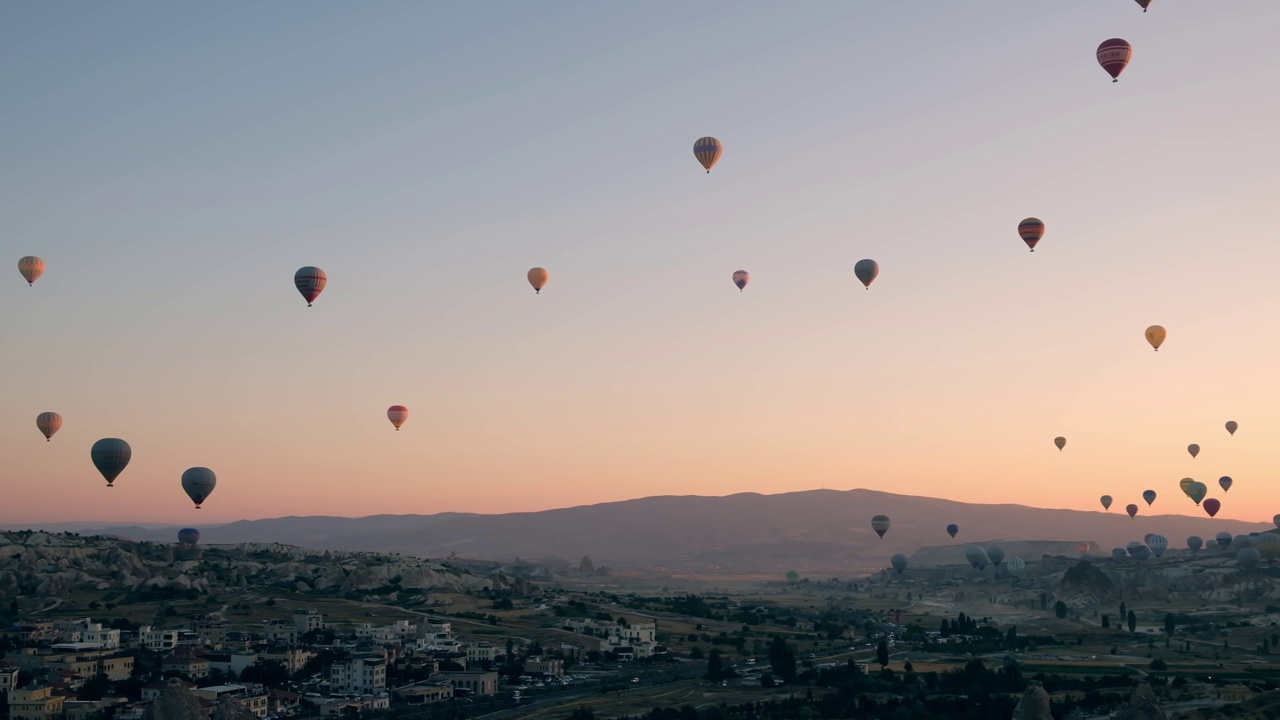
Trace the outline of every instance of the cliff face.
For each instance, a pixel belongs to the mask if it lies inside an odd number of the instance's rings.
[[[361,592],[389,588],[449,591],[477,590],[504,584],[505,578],[491,579],[453,569],[437,562],[407,556],[370,553],[316,552],[286,545],[254,543],[206,548],[42,532],[0,532],[0,594],[46,597],[64,596],[73,589],[114,590],[170,589],[206,593],[230,587],[269,586],[300,592]]]

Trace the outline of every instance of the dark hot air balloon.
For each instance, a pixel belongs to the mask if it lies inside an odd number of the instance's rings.
[[[131,459],[131,447],[126,441],[116,438],[104,438],[94,443],[91,449],[91,460],[107,482],[108,487],[112,487],[115,480],[127,466]]]
[[[1225,425],[1225,427],[1229,433],[1232,437],[1238,428],[1238,423],[1234,421],[1228,421]]]
[[[387,409],[387,417],[397,431],[407,420],[409,413],[407,407],[400,405],[393,405]]]
[[[1187,452],[1191,455],[1193,459],[1197,457],[1200,451],[1200,445],[1193,443],[1187,446]]]
[[[1098,46],[1096,53],[1097,61],[1108,74],[1113,78],[1113,82],[1118,82],[1118,77],[1128,65],[1133,55],[1132,47],[1126,40],[1114,38],[1105,41]]]
[[[1144,491],[1142,495],[1143,498],[1149,506],[1152,505],[1157,496],[1155,491],[1149,489]]]
[[[991,561],[992,565],[998,567],[1005,557],[1005,552],[1001,546],[994,544],[989,546],[985,549],[988,559]]]
[[[1236,558],[1238,565],[1246,570],[1253,570],[1259,566],[1261,559],[1261,554],[1255,547],[1243,547],[1237,553]]]
[[[699,162],[706,170],[708,174],[721,157],[723,152],[723,144],[718,139],[708,136],[695,141],[694,152],[695,156]]]
[[[946,531],[952,539],[957,535],[959,529],[957,525],[953,523],[946,526]]]
[[[732,278],[733,282],[742,292],[750,281],[750,275],[748,271],[742,270],[738,270],[733,273]]]
[[[1018,232],[1020,236],[1030,249],[1034,253],[1035,246],[1043,236],[1046,228],[1045,223],[1037,218],[1026,218],[1018,225]]]
[[[964,553],[965,557],[974,569],[981,570],[985,568],[988,563],[988,558],[983,548],[978,545],[970,545],[965,548]]]
[[[202,504],[212,492],[216,485],[216,476],[213,471],[205,467],[192,467],[185,471],[181,477],[181,484],[184,491],[195,504],[195,509],[200,509]]]
[[[1227,492],[1233,484],[1232,478],[1228,476],[1222,476],[1219,480],[1219,484],[1223,491]]]
[[[891,565],[898,574],[902,574],[908,565],[908,560],[907,556],[901,553],[892,555],[891,560]]]
[[[1105,510],[1109,510],[1109,508],[1113,502],[1113,498],[1109,495],[1104,495],[1100,497],[1100,501]]]
[[[1152,0],[1135,0],[1143,9],[1144,13],[1147,11]]]
[[[191,545],[193,546],[197,544],[200,538],[200,533],[197,529],[191,528],[183,528],[178,533],[178,542],[181,544]]]
[[[1215,539],[1218,545],[1225,547],[1231,544],[1232,540],[1232,535],[1228,532],[1223,531],[1216,534]]]
[[[1187,495],[1198,505],[1200,505],[1201,501],[1207,493],[1207,486],[1203,483],[1194,480],[1187,488]]]
[[[1194,553],[1198,552],[1203,546],[1203,541],[1201,537],[1193,535],[1188,537],[1186,542],[1189,549]]]
[[[1059,436],[1054,439],[1054,444],[1061,452],[1065,446],[1066,442],[1066,437]]]
[[[872,525],[873,529],[882,540],[883,537],[890,527],[890,518],[884,515],[875,515],[872,519]]]
[[[1208,498],[1203,501],[1202,506],[1203,508],[1210,517],[1216,516],[1221,506],[1220,501],[1214,498]]]
[[[1168,546],[1168,540],[1163,535],[1155,534],[1148,539],[1146,544],[1157,559],[1162,556]]]
[[[878,276],[879,268],[878,263],[870,259],[862,259],[855,264],[854,273],[858,280],[862,282],[868,290],[870,285]]]
[[[1132,518],[1137,514],[1139,507],[1135,504],[1128,504],[1125,509],[1129,516]]]

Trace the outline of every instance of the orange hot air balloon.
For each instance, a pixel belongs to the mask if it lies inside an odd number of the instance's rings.
[[[1043,236],[1046,228],[1045,223],[1037,218],[1026,218],[1018,225],[1018,232],[1020,236],[1030,249],[1034,253],[1035,246]]]
[[[723,144],[718,139],[708,136],[701,138],[695,142],[694,149],[694,155],[709,175],[712,168],[718,161],[722,155],[723,151]]]
[[[1202,506],[1206,512],[1211,517],[1216,516],[1221,506],[1220,501],[1214,498],[1208,498],[1203,501]]]
[[[1136,504],[1128,504],[1125,509],[1129,516],[1132,518],[1137,514],[1139,509]]]
[[[23,256],[18,262],[18,268],[20,273],[28,282],[30,287],[45,272],[45,263],[41,258],[34,256]]]
[[[409,412],[406,406],[398,405],[393,405],[387,411],[387,416],[397,431],[407,421]]]
[[[536,294],[540,294],[540,290],[546,285],[549,280],[549,272],[541,267],[534,267],[529,270],[527,274],[527,278],[529,282],[534,289]]]
[[[62,417],[57,412],[42,412],[37,416],[36,423],[39,430],[46,437],[47,441],[51,441],[52,436],[60,429],[63,423]]]
[[[1133,55],[1133,49],[1127,41],[1117,38],[1112,38],[1101,43],[1098,47],[1096,53],[1097,61],[1107,73],[1111,75],[1114,82],[1118,82],[1118,77],[1128,65]]]
[[[1167,337],[1167,331],[1161,325],[1152,325],[1147,328],[1144,333],[1145,337],[1156,352]]]

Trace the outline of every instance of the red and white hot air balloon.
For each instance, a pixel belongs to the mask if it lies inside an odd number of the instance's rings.
[[[1098,46],[1096,53],[1097,60],[1103,69],[1110,74],[1114,82],[1118,82],[1118,78],[1130,62],[1133,54],[1132,46],[1126,41],[1118,38],[1113,38],[1105,41]]]
[[[695,142],[694,149],[694,154],[698,161],[705,169],[708,174],[721,157],[723,153],[723,145],[720,140],[709,136],[701,138]]]
[[[51,441],[52,436],[60,429],[63,423],[63,420],[59,413],[49,411],[40,413],[37,417],[36,421],[37,427],[47,440]]]
[[[1036,245],[1043,236],[1045,232],[1045,223],[1037,218],[1032,218],[1025,219],[1019,223],[1018,232],[1020,236],[1033,253]]]
[[[407,407],[400,405],[393,405],[387,411],[387,416],[397,431],[408,419],[409,412]]]
[[[313,302],[327,286],[327,275],[322,269],[312,266],[305,266],[296,271],[294,281],[297,289],[311,307]]]

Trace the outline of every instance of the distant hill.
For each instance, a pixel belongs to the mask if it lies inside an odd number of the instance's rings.
[[[1102,553],[1153,532],[1167,536],[1172,547],[1182,547],[1186,536],[1194,534],[1209,538],[1221,530],[1237,534],[1271,529],[1272,525],[1177,515],[1140,515],[1134,520],[1124,514],[967,503],[858,489],[847,491],[817,490],[771,495],[745,493],[722,497],[664,496],[536,512],[499,514],[381,515],[361,518],[293,517],[236,522],[217,526],[200,526],[203,544],[275,542],[319,549],[388,552],[438,558],[454,554],[468,558],[502,560],[555,557],[573,561],[587,553],[599,564],[664,572],[776,572],[794,569],[804,572],[852,572],[884,567],[890,554],[948,543],[944,525],[954,522],[962,528],[954,543],[957,554],[970,542],[1033,541],[1091,542]],[[176,529],[151,530],[137,525],[78,530],[139,540],[173,541]],[[881,541],[869,527],[872,514],[889,514],[893,526]]]

